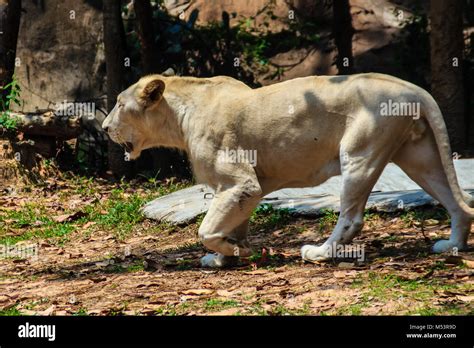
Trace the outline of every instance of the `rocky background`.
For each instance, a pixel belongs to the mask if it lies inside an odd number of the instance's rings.
[[[15,71],[24,89],[22,96],[25,100],[23,110],[30,111],[49,108],[55,103],[65,100],[90,100],[99,101],[105,99],[105,62],[102,26],[102,13],[100,1],[78,1],[28,0],[23,3],[24,12],[22,15],[17,54],[21,62]],[[272,79],[266,73],[257,72],[257,81],[263,85],[270,84],[297,77],[319,74],[337,74],[337,67],[333,64],[337,51],[330,38],[331,32],[332,10],[324,6],[324,1],[301,0],[291,1],[276,1],[273,12],[276,18],[269,21],[262,9],[268,4],[268,0],[232,0],[213,2],[202,0],[165,0],[164,5],[171,15],[180,16],[187,20],[194,9],[199,11],[196,24],[201,25],[221,21],[223,11],[236,14],[236,18],[231,18],[230,25],[237,25],[239,19],[255,16],[255,22],[257,27],[266,20],[269,24],[268,29],[275,33],[288,29],[288,12],[294,9],[295,15],[313,19],[321,23],[318,34],[322,39],[316,44],[307,47],[295,48],[270,56],[269,61],[275,65],[285,67],[284,73],[277,79]],[[353,53],[355,57],[355,66],[358,72],[377,71],[396,73],[397,68],[393,64],[393,52],[404,23],[413,14],[410,8],[418,2],[424,5],[422,8],[426,13],[428,1],[400,1],[396,3],[385,0],[350,0],[353,26],[356,31],[353,40]],[[397,18],[396,9],[403,10],[403,18]],[[136,61],[132,65],[139,65]]]

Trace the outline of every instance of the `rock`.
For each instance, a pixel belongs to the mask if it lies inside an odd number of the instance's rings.
[[[68,0],[58,2],[40,1],[25,1],[22,5],[23,9],[18,39],[17,56],[21,63],[16,67],[15,72],[22,88],[21,98],[24,102],[24,110],[31,111],[38,109],[55,108],[48,102],[61,103],[65,100],[69,101],[86,100],[104,95],[105,80],[104,57],[102,38],[102,17],[101,8],[93,6],[91,2]]]

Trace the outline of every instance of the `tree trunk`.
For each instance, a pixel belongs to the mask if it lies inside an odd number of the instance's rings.
[[[350,7],[349,0],[333,0],[333,33],[338,51],[338,54],[336,60],[336,64],[340,75],[352,74],[354,71],[354,61],[352,51],[352,39],[354,32],[352,25],[352,17],[350,11]]]
[[[134,0],[134,8],[136,16],[137,31],[141,49],[141,55],[143,71],[145,74],[158,73],[158,63],[154,41],[154,33],[152,11],[151,5],[149,0]]]
[[[106,68],[107,84],[107,108],[109,112],[114,108],[118,94],[125,88],[126,82],[125,76],[126,72],[125,65],[126,51],[125,36],[121,14],[121,1],[115,0],[103,0],[103,18],[104,40]],[[108,145],[108,154],[109,168],[116,177],[131,176],[132,166],[130,163],[125,161],[124,151],[121,146],[109,140]]]
[[[0,0],[0,81],[0,86],[4,86],[11,82],[15,67],[16,50],[21,14],[21,0]],[[8,90],[3,90],[3,99],[7,96],[9,92]]]
[[[462,13],[464,0],[445,1],[441,0],[432,0],[429,13],[431,24],[430,40],[431,52],[431,92],[441,109],[446,123],[453,152],[461,153],[466,150],[467,127],[466,126],[465,103],[464,95],[462,66],[463,52],[463,28]]]
[[[161,68],[169,68],[167,67],[160,67],[158,63],[158,57],[155,45],[155,36],[153,24],[152,8],[149,0],[134,0],[134,9],[136,16],[136,22],[138,38],[140,43],[140,48],[142,69],[144,74],[159,73]],[[152,164],[152,168],[155,172],[159,172],[158,178],[166,177],[172,174],[172,169],[183,165],[180,157],[178,153],[170,149],[162,148],[151,149],[142,154],[141,158],[137,160],[136,169],[140,169],[150,167],[150,161]]]

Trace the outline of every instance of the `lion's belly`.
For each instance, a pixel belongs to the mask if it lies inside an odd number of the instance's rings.
[[[273,144],[262,138],[258,147],[257,145],[255,168],[259,180],[267,182],[271,189],[277,189],[285,187],[302,187],[315,186],[325,181],[332,176],[340,174],[339,151],[339,141],[327,141],[323,143],[323,139],[314,140],[314,137],[293,142],[284,142],[282,139],[278,144]]]
[[[257,167],[257,175],[260,183],[265,194],[283,188],[294,188],[316,186],[323,183],[333,176],[340,174],[340,164],[338,159],[327,162],[321,166],[314,165],[303,168],[296,168],[282,167],[276,175],[260,175]]]

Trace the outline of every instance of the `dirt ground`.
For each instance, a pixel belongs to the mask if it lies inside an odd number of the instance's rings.
[[[430,248],[435,240],[449,236],[449,218],[442,208],[427,208],[387,215],[367,211],[364,231],[353,243],[364,248],[365,260],[335,259],[327,262],[303,263],[299,253],[301,245],[308,243],[320,244],[328,237],[338,215],[328,211],[321,217],[312,219],[293,217],[289,211],[276,211],[267,207],[259,209],[252,216],[250,240],[257,253],[233,268],[217,270],[199,268],[199,258],[206,253],[196,237],[201,218],[191,225],[176,227],[146,219],[138,211],[144,202],[188,185],[184,183],[154,181],[111,184],[101,180],[71,177],[47,180],[44,184],[5,189],[0,198],[0,243],[3,247],[0,262],[0,314],[9,315],[294,315],[405,315],[474,314],[474,249],[456,255],[432,255]],[[26,258],[14,253],[29,245],[37,246],[37,258]],[[474,235],[470,234],[470,244],[474,246]]]

